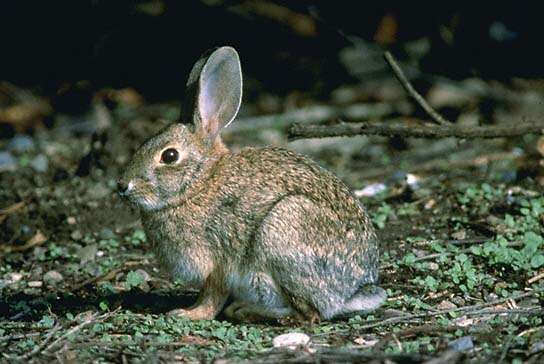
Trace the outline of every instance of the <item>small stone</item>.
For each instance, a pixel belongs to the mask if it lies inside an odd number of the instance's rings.
[[[151,290],[149,283],[144,281],[138,285],[138,287],[142,292],[147,293]]]
[[[436,200],[431,198],[431,199],[424,204],[424,208],[425,210],[429,210],[433,208],[436,204]]]
[[[88,189],[87,194],[89,199],[92,200],[99,200],[103,198],[111,195],[112,191],[103,183],[98,183]]]
[[[498,295],[492,292],[487,295],[486,300],[488,302],[492,302],[498,300]]]
[[[537,150],[544,158],[544,136],[540,137],[537,143]]]
[[[429,264],[428,262],[428,268],[431,270],[435,271],[439,269],[439,265],[438,264],[434,262],[430,262]]]
[[[63,280],[63,276],[57,271],[53,270],[51,270],[44,275],[43,280],[46,284],[53,285],[54,285],[62,281]]]
[[[283,334],[278,336],[273,339],[273,347],[278,348],[283,348],[294,349],[298,347],[305,346],[310,342],[310,338],[307,334],[301,333],[289,333]]]
[[[111,229],[107,228],[102,228],[99,233],[100,238],[106,240],[115,238],[115,234],[114,233]]]
[[[0,154],[0,172],[3,171],[11,171],[15,170],[17,166],[17,162],[15,158],[10,152],[5,151],[1,151]]]
[[[363,197],[369,197],[374,196],[380,193],[385,191],[387,188],[386,184],[380,183],[375,183],[370,185],[369,185],[364,188],[363,189],[354,191],[354,195],[358,198]]]
[[[394,309],[386,309],[384,312],[384,317],[386,318],[390,318],[402,316],[406,315],[406,312],[400,310]]]
[[[30,281],[27,283],[28,287],[33,288],[39,288],[43,286],[43,282],[41,281]]]
[[[32,138],[26,135],[22,135],[20,134],[13,137],[8,144],[8,149],[15,152],[27,152],[33,150],[35,146],[35,144]]]
[[[77,222],[75,217],[71,216],[69,216],[66,221],[68,221],[66,222],[70,225],[73,225],[77,223],[75,222]]]
[[[462,352],[471,350],[474,348],[474,344],[471,336],[464,336],[449,343],[448,346],[453,350],[458,352]]]
[[[458,296],[453,296],[455,297],[451,298],[451,301],[458,306],[464,306],[466,302],[462,297]]]
[[[452,238],[458,240],[462,240],[466,239],[467,234],[466,230],[460,230],[458,231],[457,231],[452,234]]]
[[[48,168],[48,161],[47,157],[43,154],[39,154],[33,158],[30,162],[30,166],[36,171],[42,173],[46,172]]]
[[[364,339],[366,338],[360,337],[356,337],[358,338],[354,339],[354,343],[364,348],[372,347],[376,345],[378,342],[379,341],[374,339],[368,340]]]
[[[137,269],[135,272],[139,274],[143,279],[146,283],[147,282],[151,280],[151,275],[150,277],[149,273],[142,269]]]
[[[473,325],[474,323],[474,319],[469,318],[465,315],[459,317],[454,320],[455,325],[461,327],[468,327]]]
[[[76,230],[72,232],[71,235],[70,235],[72,239],[78,241],[76,240],[81,240],[83,237],[82,233],[80,232],[82,231]]]
[[[538,353],[544,351],[544,341],[541,340],[534,343],[533,343],[529,349],[529,355],[533,355]]]
[[[97,255],[97,244],[91,244],[86,246],[79,249],[76,254],[79,258],[82,265],[90,261],[94,261]]]
[[[446,310],[453,309],[457,308],[457,306],[451,302],[447,300],[442,300],[437,306],[438,309],[441,310]]]
[[[8,284],[12,284],[16,283],[22,279],[23,277],[22,273],[14,272],[13,273],[9,273],[7,276],[7,282]]]

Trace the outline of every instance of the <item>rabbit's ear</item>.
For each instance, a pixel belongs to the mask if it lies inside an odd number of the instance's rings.
[[[215,138],[221,129],[229,125],[234,119],[240,107],[242,96],[242,76],[240,62],[238,54],[232,47],[221,47],[203,56],[200,60],[196,62],[190,74],[187,84],[187,96],[183,111],[182,121],[192,123],[206,135],[211,138]]]

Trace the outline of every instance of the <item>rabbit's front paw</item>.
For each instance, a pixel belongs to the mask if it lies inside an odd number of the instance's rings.
[[[196,307],[191,309],[177,309],[169,311],[168,314],[170,316],[182,317],[187,318],[191,320],[212,320],[215,316],[214,312],[205,307],[201,306]]]

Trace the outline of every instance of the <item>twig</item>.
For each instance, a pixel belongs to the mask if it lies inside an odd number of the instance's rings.
[[[44,350],[44,354],[52,354],[52,350],[60,343],[65,340],[70,336],[81,330],[85,327],[93,323],[102,321],[106,319],[110,316],[117,312],[119,310],[115,310],[99,316],[97,312],[92,313],[88,318],[79,324],[75,326],[58,338],[52,343]]]
[[[531,284],[543,278],[544,278],[544,271],[540,273],[527,280],[527,283],[530,284]]]
[[[8,215],[16,212],[25,206],[25,201],[19,201],[7,207],[0,209],[0,215]]]
[[[356,125],[345,123],[331,126],[315,125],[307,125],[293,124],[289,129],[288,136],[290,140],[305,138],[343,137],[347,136],[368,135],[411,137],[418,138],[440,138],[453,137],[466,139],[485,138],[514,137],[529,134],[544,134],[544,123],[534,122],[528,122],[514,123],[511,125],[487,126],[466,126],[456,125],[440,126],[428,124],[422,126],[408,125],[397,123],[367,123],[360,125]]]
[[[511,346],[514,336],[513,334],[510,334],[507,339],[500,356],[498,363],[503,363],[505,359],[509,349]]]
[[[13,340],[17,340],[30,337],[37,336],[39,336],[43,333],[37,332],[31,332],[33,333],[21,334],[17,334],[2,336],[0,336],[0,342],[10,341]]]
[[[36,355],[40,353],[51,340],[56,333],[62,328],[62,325],[58,324],[49,331],[43,341],[38,345],[31,351],[25,354],[18,356],[14,356],[4,355],[5,358],[10,360],[17,361],[23,361],[27,360]]]
[[[46,236],[38,229],[34,236],[27,241],[24,245],[16,246],[10,246],[0,245],[0,252],[5,253],[18,252],[22,252],[34,247],[42,244],[48,240]]]
[[[441,125],[446,125],[451,124],[451,122],[442,117],[439,113],[434,110],[426,101],[414,88],[404,74],[402,70],[391,53],[387,51],[383,54],[386,61],[392,69],[396,77],[403,87],[407,92],[423,109],[430,117],[432,120]]]
[[[481,237],[481,238],[461,239],[446,240],[445,243],[455,245],[472,245],[484,243],[491,240],[489,238]]]

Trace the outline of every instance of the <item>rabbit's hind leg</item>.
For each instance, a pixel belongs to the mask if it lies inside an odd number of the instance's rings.
[[[270,321],[277,321],[281,319],[292,315],[293,311],[290,307],[268,307],[241,301],[235,301],[225,309],[224,313],[227,317],[236,321],[250,323],[254,323]]]
[[[279,201],[264,219],[257,235],[256,251],[259,255],[259,259],[266,262],[276,283],[288,299],[291,306],[309,321],[315,321],[316,317],[323,319],[332,319],[344,306],[347,298],[351,297],[357,290],[357,282],[365,273],[358,261],[359,254],[356,249],[364,244],[354,244],[350,251],[343,240],[345,234],[339,230],[338,218],[334,211],[328,207],[317,203],[303,195],[291,195]]]

